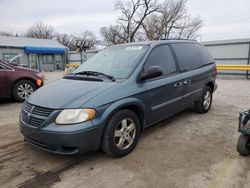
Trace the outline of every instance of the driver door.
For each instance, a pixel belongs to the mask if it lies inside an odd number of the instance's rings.
[[[162,45],[154,48],[148,57],[144,66],[144,70],[151,66],[159,66],[162,68],[163,74],[162,76],[150,79],[145,81],[146,91],[146,100],[148,113],[147,121],[149,125],[153,124],[170,116],[182,110],[181,104],[183,100],[182,93],[182,79],[179,75],[179,71],[178,70],[170,49],[168,45]]]
[[[7,95],[7,78],[6,67],[4,66],[0,63],[0,97],[6,97]]]

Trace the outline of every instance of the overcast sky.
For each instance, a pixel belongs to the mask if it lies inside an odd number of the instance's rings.
[[[51,25],[56,29],[56,31],[68,33],[78,33],[85,30],[93,30],[99,38],[99,30],[101,26],[105,26],[114,23],[118,14],[114,9],[114,4],[117,0],[34,0],[0,0],[0,31],[9,31],[15,33],[22,33],[32,24],[38,21],[42,21]],[[196,16],[200,16],[204,22],[204,26],[200,32],[201,36],[198,40],[202,39],[202,41],[223,39],[246,38],[250,38],[250,0],[189,0],[187,6],[189,14]]]

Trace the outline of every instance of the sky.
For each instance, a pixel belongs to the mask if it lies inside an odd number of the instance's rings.
[[[16,33],[23,33],[31,25],[38,21],[40,21],[52,25],[56,31],[65,33],[76,34],[85,30],[92,30],[100,39],[99,30],[102,26],[106,26],[115,23],[118,13],[114,8],[114,3],[118,0],[36,0],[0,0],[0,30]],[[197,40],[207,41],[214,40],[235,39],[240,38],[250,38],[250,0],[188,0],[187,7],[188,13],[193,16],[199,16],[205,24],[199,32],[200,37]]]

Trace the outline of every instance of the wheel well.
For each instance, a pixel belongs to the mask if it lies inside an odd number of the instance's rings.
[[[127,109],[133,111],[138,117],[140,121],[141,128],[141,132],[143,132],[144,126],[144,121],[145,115],[143,111],[139,106],[135,105],[130,105],[123,107],[117,110]]]
[[[206,86],[210,87],[212,90],[213,92],[214,90],[214,83],[211,81],[207,83]]]

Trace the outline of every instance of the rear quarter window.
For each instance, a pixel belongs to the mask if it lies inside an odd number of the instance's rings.
[[[213,62],[214,62],[214,60],[212,56],[206,48],[205,46],[204,48],[204,46],[200,44],[196,44],[198,48],[201,58],[203,66],[204,65],[209,64]]]
[[[178,62],[180,67],[181,71],[187,71],[192,70],[198,68],[202,66],[202,62],[201,57],[197,44],[193,43],[177,43],[175,44],[171,44],[171,45],[173,48]]]

